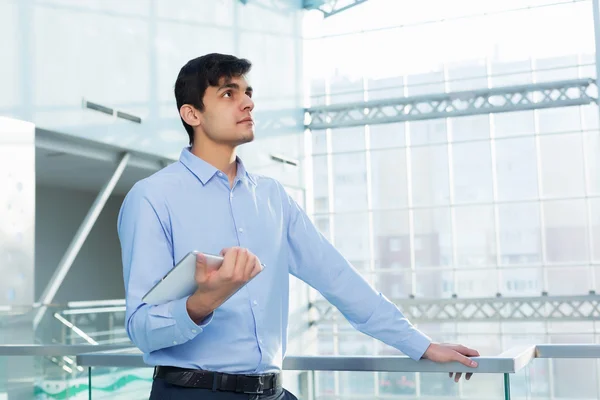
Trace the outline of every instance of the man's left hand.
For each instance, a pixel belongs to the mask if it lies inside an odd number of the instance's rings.
[[[478,364],[473,360],[467,357],[475,357],[480,356],[479,352],[461,345],[449,344],[431,343],[431,344],[424,354],[422,358],[440,363],[455,362],[459,362],[469,367],[476,368]],[[463,373],[455,373],[455,382],[459,381]],[[466,373],[466,380],[470,379],[473,373]],[[451,379],[454,373],[449,373]]]

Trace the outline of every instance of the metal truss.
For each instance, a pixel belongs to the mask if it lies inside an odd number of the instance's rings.
[[[249,3],[268,8],[275,11],[283,11],[288,12],[292,10],[303,8],[307,10],[318,10],[322,12],[325,18],[333,16],[367,1],[368,0],[296,0],[292,1],[288,0],[238,0],[244,5]]]
[[[529,322],[540,321],[591,321],[600,319],[600,295],[592,294],[583,296],[552,296],[509,298],[498,297],[494,298],[462,299],[457,298],[449,299],[402,299],[395,302],[410,321],[415,322],[435,322],[439,323],[450,322],[470,322],[515,321]],[[339,313],[325,300],[320,300],[310,305],[311,309],[317,310],[318,318],[312,320],[311,325],[325,323],[332,320],[334,316],[341,317]]]
[[[389,123],[474,115],[591,104],[597,101],[598,93],[595,81],[590,79],[582,79],[505,87],[398,98],[316,107],[305,109],[311,118],[306,127],[313,130]]]
[[[368,0],[303,0],[303,8],[310,10],[319,10],[324,14],[324,18],[327,18],[363,3]]]

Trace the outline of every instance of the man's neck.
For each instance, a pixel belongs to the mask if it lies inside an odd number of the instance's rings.
[[[227,146],[204,143],[200,144],[195,142],[190,151],[195,155],[216,168],[224,173],[228,176],[230,183],[233,183],[237,174],[236,151],[235,149]]]

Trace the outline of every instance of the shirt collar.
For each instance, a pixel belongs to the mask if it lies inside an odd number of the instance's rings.
[[[191,151],[191,147],[185,147],[182,151],[180,157],[180,162],[190,170],[201,182],[204,186],[215,174],[220,173],[218,169],[195,155]],[[243,181],[247,180],[254,185],[256,185],[256,180],[254,176],[247,171],[242,161],[239,157],[236,157],[237,167],[237,176],[239,180]]]

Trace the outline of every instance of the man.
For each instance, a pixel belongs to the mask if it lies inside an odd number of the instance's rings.
[[[156,366],[151,399],[296,399],[282,387],[280,372],[286,349],[288,314],[289,274],[296,276],[321,292],[360,331],[399,349],[415,360],[425,358],[438,362],[458,361],[473,368],[477,364],[466,356],[478,356],[477,351],[460,346],[434,343],[410,324],[397,307],[372,288],[347,261],[318,231],[304,212],[276,180],[248,172],[236,154],[236,147],[254,139],[252,90],[247,80],[251,62],[229,55],[209,54],[190,61],[181,69],[175,84],[175,97],[180,116],[189,137],[190,147],[183,149],[180,160],[136,184],[126,196],[119,215],[118,230],[121,243],[127,306],[126,327],[129,337],[143,352],[146,363]],[[197,291],[189,297],[156,306],[145,305],[141,300],[145,293],[188,253],[193,250],[224,255],[221,269],[208,271],[205,257],[198,256],[196,270]]]

